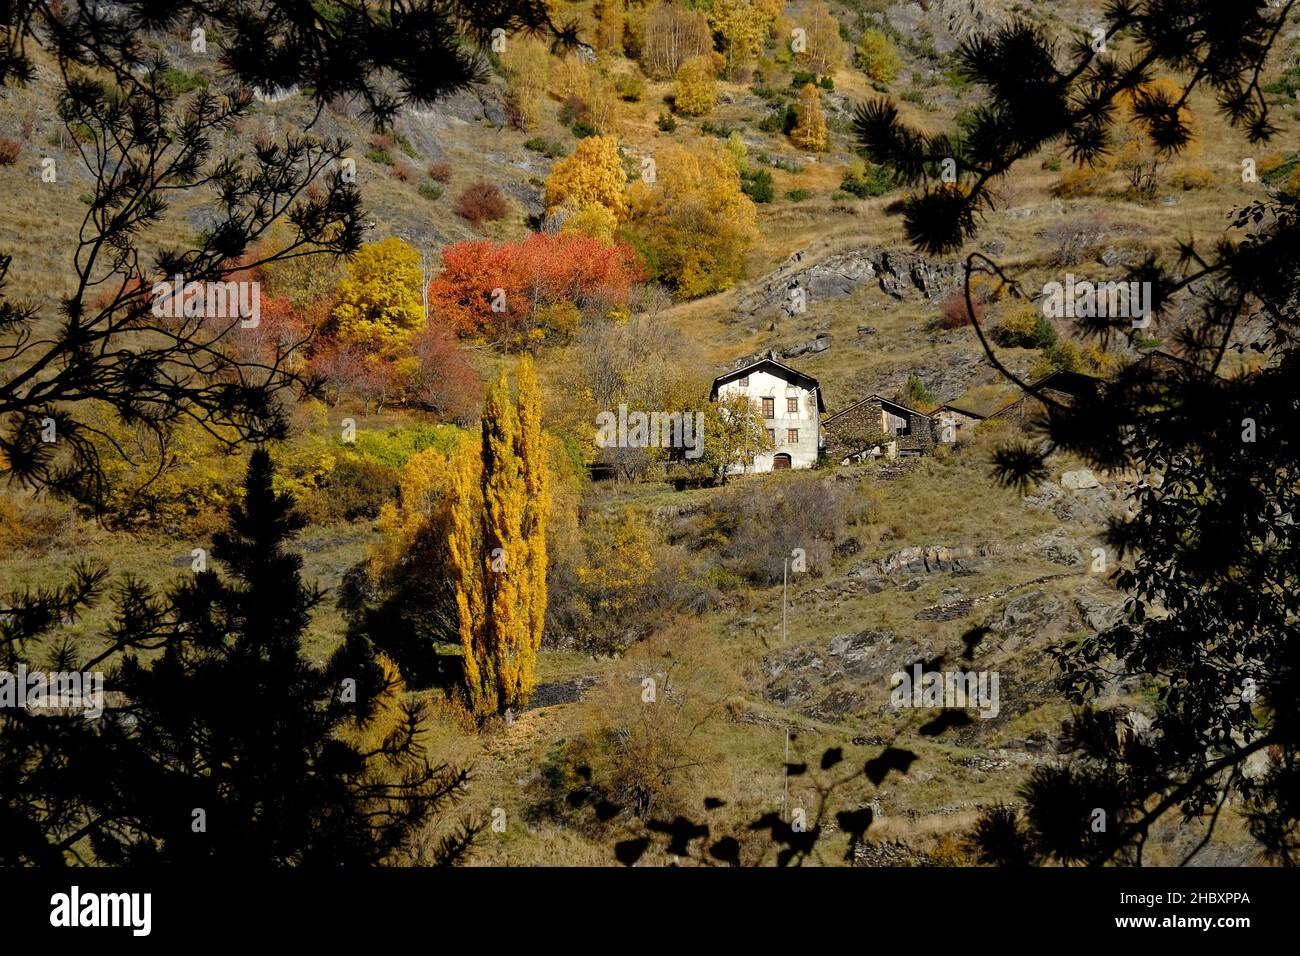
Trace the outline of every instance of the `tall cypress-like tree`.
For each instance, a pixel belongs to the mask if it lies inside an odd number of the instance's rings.
[[[488,393],[482,423],[481,470],[475,483],[475,461],[464,459],[453,481],[452,524],[449,543],[455,575],[467,704],[481,716],[524,704],[533,688],[535,665],[545,618],[547,553],[544,533],[550,508],[540,417],[540,396],[531,363],[526,357],[519,366],[517,401],[513,403],[504,372]]]
[[[260,449],[251,456],[242,503],[231,506],[229,530],[214,537],[212,555],[229,573],[204,570],[162,599],[135,583],[123,590],[116,630],[138,644],[150,637],[162,645],[162,654],[148,662],[131,653],[117,675],[128,704],[105,733],[116,771],[96,803],[105,824],[96,829],[93,846],[99,860],[117,863],[216,861],[226,864],[371,864],[415,852],[412,840],[438,809],[457,797],[466,779],[465,771],[430,764],[417,747],[420,707],[408,703],[399,719],[375,711],[390,705],[392,678],[363,639],[352,636],[321,669],[304,655],[303,636],[322,593],[303,582],[301,557],[284,546],[305,524],[288,495],[273,491],[270,455]],[[469,827],[439,846],[436,858],[448,863],[463,853],[474,833]],[[378,718],[393,728],[378,742],[359,732]]]

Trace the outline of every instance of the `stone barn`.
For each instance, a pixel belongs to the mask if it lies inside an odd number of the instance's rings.
[[[937,426],[933,417],[874,393],[823,421],[827,451],[836,461],[842,462],[877,454],[918,455],[927,452],[936,439]]]
[[[943,404],[930,415],[936,423],[936,441],[944,443],[953,443],[970,439],[974,429],[987,416],[950,404]]]
[[[1070,406],[1080,398],[1095,396],[1102,383],[1102,379],[1088,374],[1068,371],[1056,371],[1028,385],[1034,392],[1063,406]],[[1044,406],[1034,395],[1024,394],[991,414],[987,418],[1011,421],[1023,424],[1033,420]]]
[[[770,358],[765,358],[744,365],[715,378],[710,394],[710,400],[744,394],[760,410],[774,449],[756,455],[752,461],[731,466],[728,470],[731,474],[760,473],[789,468],[811,468],[817,463],[821,448],[820,417],[825,408],[817,379]]]

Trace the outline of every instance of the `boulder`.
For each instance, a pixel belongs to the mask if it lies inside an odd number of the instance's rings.
[[[1085,468],[1063,473],[1061,477],[1061,485],[1070,490],[1081,490],[1099,487],[1100,483],[1092,472]]]

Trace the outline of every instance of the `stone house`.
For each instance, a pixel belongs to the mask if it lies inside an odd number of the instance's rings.
[[[1080,398],[1094,396],[1102,383],[1102,379],[1084,373],[1064,371],[1056,371],[1028,385],[1034,392],[1063,406],[1071,405]],[[1044,406],[1034,395],[1023,394],[1011,402],[989,415],[989,419],[1007,420],[1022,424],[1031,421]]]
[[[937,438],[937,424],[933,417],[874,393],[823,421],[827,451],[836,461],[843,462],[871,455],[918,455],[926,453]],[[888,438],[888,444],[879,444],[869,441],[880,436]]]
[[[769,357],[747,363],[716,378],[710,392],[710,401],[744,394],[760,411],[773,446],[772,450],[760,453],[749,462],[728,467],[729,474],[761,473],[790,468],[810,468],[815,465],[821,452],[822,438],[820,418],[825,408],[818,380]]]
[[[968,439],[977,425],[987,417],[973,411],[950,404],[945,404],[938,407],[931,416],[936,423],[936,441],[944,443],[952,443]]]

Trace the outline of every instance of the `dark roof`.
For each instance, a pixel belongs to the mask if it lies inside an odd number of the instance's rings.
[[[1046,388],[1078,396],[1095,392],[1102,381],[1099,377],[1078,372],[1058,370],[1029,385],[1030,389],[1035,391]]]
[[[984,419],[988,416],[955,405],[950,403],[944,403],[935,410],[936,412],[946,410],[958,413],[973,418]]]
[[[765,367],[775,375],[816,394],[817,398],[818,411],[824,413],[825,409],[824,401],[817,379],[770,358],[763,358],[731,370],[714,379],[709,396],[710,400],[715,399],[721,386],[750,374]]]
[[[923,413],[877,394],[873,393],[836,413],[823,421],[823,425],[828,424],[837,418],[872,400],[877,400],[883,405],[888,405],[894,408],[902,410],[910,415],[928,418],[932,416]]]

